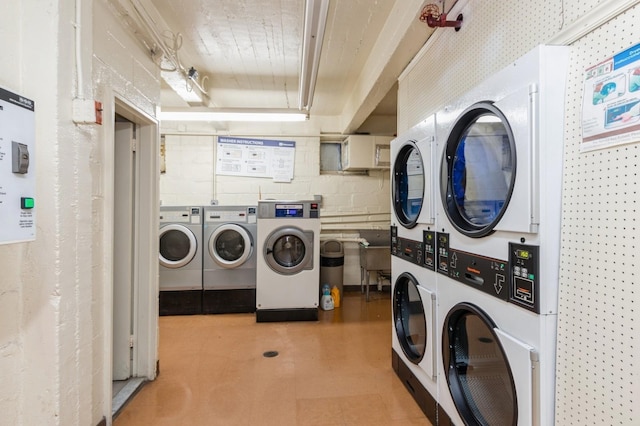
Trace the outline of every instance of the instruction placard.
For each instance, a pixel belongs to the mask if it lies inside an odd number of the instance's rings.
[[[270,178],[280,182],[290,182],[294,177],[295,141],[270,140],[228,137],[219,136],[217,145],[216,174],[225,175]]]
[[[640,44],[637,44],[596,65],[586,69],[583,96],[582,124],[583,138],[580,147],[581,152],[589,151],[629,143],[640,141]]]
[[[4,89],[0,87],[0,224],[0,244],[5,244],[29,241],[35,240],[36,228],[35,187],[35,119],[34,115],[35,105],[34,101]]]

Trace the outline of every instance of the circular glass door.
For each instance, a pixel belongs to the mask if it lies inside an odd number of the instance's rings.
[[[277,230],[270,234],[265,243],[265,251],[264,255],[267,263],[274,271],[284,274],[294,274],[305,269],[309,269],[313,267],[313,232],[306,232],[294,227],[285,227]]]
[[[185,226],[178,224],[171,224],[161,228],[159,235],[159,260],[161,265],[168,268],[179,268],[185,266],[194,258],[197,248],[197,241],[194,234]]]
[[[392,188],[393,205],[397,219],[405,228],[413,228],[416,224],[423,204],[425,180],[423,163],[421,154],[415,143],[411,142],[404,145],[399,152],[394,162],[393,171],[394,180]]]
[[[423,303],[417,287],[417,280],[411,274],[404,272],[396,280],[394,288],[393,301],[393,308],[394,328],[401,347],[405,355],[412,363],[417,364],[421,361],[424,356],[426,349],[427,335],[426,318]]]
[[[452,224],[462,233],[471,237],[482,237],[490,234],[505,212],[512,193],[516,175],[516,149],[512,131],[504,115],[490,103],[481,103],[473,105],[460,115],[448,137],[442,167],[441,187],[445,211]]]
[[[216,228],[212,234],[208,242],[208,247],[209,253],[212,258],[219,266],[232,269],[241,266],[251,255],[253,243],[250,235],[247,230],[240,226],[235,224],[225,224]]]
[[[517,422],[517,402],[514,382],[507,358],[494,330],[496,326],[483,311],[473,305],[462,303],[451,309],[445,320],[443,334],[443,359],[446,378],[450,392],[459,414],[466,425],[501,426],[515,426]]]

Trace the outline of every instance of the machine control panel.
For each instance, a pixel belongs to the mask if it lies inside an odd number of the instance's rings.
[[[449,247],[449,233],[436,233],[437,271],[461,283],[505,301],[509,300],[508,278],[509,268],[507,261],[478,255]]]
[[[436,233],[436,271],[445,275],[449,275],[449,233]]]
[[[509,243],[509,260],[510,268],[509,272],[510,290],[509,301],[531,311],[538,313],[540,312],[539,301],[539,287],[538,283],[539,267],[539,247],[537,246]]]
[[[396,237],[392,237],[391,248],[391,254],[402,259],[420,266],[424,268],[424,250],[422,242],[395,236]]]
[[[285,219],[289,218],[310,219],[316,219],[320,218],[319,202],[315,201],[275,201],[267,200],[258,202],[258,218],[261,219],[270,218]]]
[[[436,235],[434,231],[424,231],[423,232],[424,256],[424,267],[433,271],[435,271],[436,263]]]

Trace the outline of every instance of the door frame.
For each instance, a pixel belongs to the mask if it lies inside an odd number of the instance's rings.
[[[158,365],[158,257],[159,245],[158,241],[159,219],[159,125],[157,120],[130,103],[122,96],[110,90],[104,98],[112,101],[103,103],[104,131],[103,155],[104,161],[104,179],[103,184],[105,201],[103,205],[105,266],[104,273],[104,308],[105,315],[103,323],[104,340],[103,375],[104,413],[109,419],[112,411],[112,405],[113,309],[113,267],[114,209],[113,202],[115,194],[114,187],[115,159],[114,143],[115,113],[136,124],[137,146],[136,152],[139,157],[139,190],[136,201],[139,208],[138,219],[134,227],[137,251],[138,267],[134,282],[134,304],[133,327],[134,345],[132,365],[132,376],[152,380],[156,378]]]

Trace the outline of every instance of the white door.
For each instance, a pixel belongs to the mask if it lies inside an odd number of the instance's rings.
[[[113,380],[126,380],[132,376],[132,355],[133,317],[132,313],[137,272],[137,251],[135,247],[137,208],[137,180],[136,176],[138,171],[135,147],[135,124],[127,121],[115,121],[115,144],[114,209],[114,221],[113,316]]]

